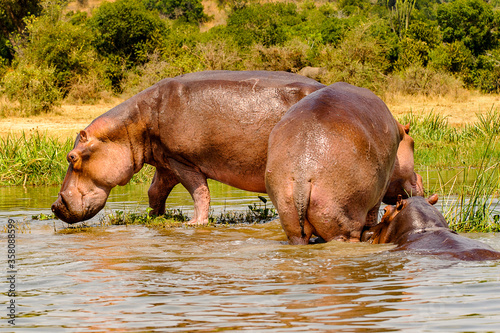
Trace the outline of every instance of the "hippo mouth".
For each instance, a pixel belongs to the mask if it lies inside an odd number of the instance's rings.
[[[59,193],[58,198],[52,205],[51,208],[52,212],[60,219],[65,222],[69,224],[73,224],[79,222],[87,220],[93,217],[101,210],[104,205],[91,207],[90,205],[85,205],[85,197],[83,194],[79,200],[82,205],[71,205],[63,193]],[[79,206],[79,209],[75,209],[73,206]]]

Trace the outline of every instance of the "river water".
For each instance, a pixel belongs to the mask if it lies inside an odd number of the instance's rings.
[[[200,227],[184,227],[158,230],[140,226],[112,226],[91,228],[87,231],[68,234],[60,231],[67,226],[61,221],[33,221],[31,215],[50,212],[50,204],[55,200],[59,187],[21,188],[0,188],[0,225],[1,233],[0,260],[5,282],[7,278],[7,235],[5,231],[8,219],[12,218],[22,226],[16,236],[15,326],[9,325],[6,306],[10,300],[7,294],[10,285],[3,283],[1,293],[0,332],[205,332],[226,331],[271,332],[500,332],[500,266],[497,261],[467,262],[443,260],[437,257],[388,252],[391,245],[348,244],[336,242],[306,246],[289,246],[277,220],[265,224]],[[210,183],[214,211],[240,209],[258,201],[257,194],[241,191],[216,183]],[[114,189],[105,210],[144,210],[147,205],[147,186],[137,185]],[[190,212],[192,202],[185,190],[177,186],[168,201],[168,206]],[[500,234],[466,234],[485,242],[500,251]]]

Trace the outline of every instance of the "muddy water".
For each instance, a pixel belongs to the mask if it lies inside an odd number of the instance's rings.
[[[26,220],[30,229],[16,235],[17,266],[16,287],[17,316],[15,329],[8,325],[5,306],[0,311],[0,331],[11,332],[197,332],[230,331],[267,332],[427,332],[500,331],[500,264],[494,261],[474,263],[442,260],[438,258],[386,252],[391,246],[333,243],[299,247],[287,245],[278,221],[260,225],[181,228],[158,230],[137,226],[112,226],[71,234],[55,232],[64,226],[62,222],[30,220],[31,214],[48,213],[59,188],[38,188],[34,189],[4,188],[0,190],[0,229],[5,226],[9,217],[19,221]],[[147,205],[146,186],[114,189],[107,209],[144,209]],[[257,195],[211,184],[215,209],[238,209],[256,201]],[[189,212],[191,202],[185,191],[178,188],[169,200],[169,206],[179,205]],[[500,234],[466,235],[477,238],[500,250]],[[1,232],[0,259],[2,272],[6,272],[6,234]],[[2,305],[8,301],[5,282],[1,291]]]

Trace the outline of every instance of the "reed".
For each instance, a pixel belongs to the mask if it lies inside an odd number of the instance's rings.
[[[10,135],[5,138],[0,138],[0,185],[47,185],[61,182],[64,177],[67,167],[66,157],[67,152],[71,150],[73,143],[69,138],[65,142],[61,143],[56,139],[37,132],[33,132],[28,135],[23,131],[19,137]]]
[[[67,153],[73,149],[73,139],[69,138],[62,142],[46,134],[37,131],[28,133],[22,131],[20,136],[9,135],[4,138],[0,138],[0,185],[5,186],[17,185],[18,186],[32,186],[61,184],[65,176],[68,166],[66,159]],[[151,180],[154,170],[152,166],[144,166],[146,167],[133,177],[132,183],[141,183]]]
[[[443,213],[451,229],[460,232],[495,232],[500,231],[500,215],[498,197],[499,199],[500,177],[499,171],[500,163],[499,159],[492,161],[490,151],[497,144],[490,135],[487,146],[483,154],[481,163],[479,167],[475,169],[470,167],[460,170],[448,183],[450,184],[448,192],[441,192],[448,198],[442,204]]]

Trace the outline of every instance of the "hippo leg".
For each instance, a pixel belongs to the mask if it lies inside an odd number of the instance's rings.
[[[173,160],[169,160],[170,165],[180,183],[185,187],[192,197],[194,201],[194,217],[187,223],[192,224],[203,225],[208,224],[208,219],[210,200],[210,195],[206,177],[203,173],[193,167],[191,167]]]
[[[288,239],[289,244],[294,245],[304,245],[308,244],[310,238],[314,232],[314,230],[306,218],[304,222],[304,231],[302,234],[302,228],[300,227],[299,216],[296,206],[293,200],[292,191],[292,185],[291,185],[284,189],[279,189],[279,192],[268,192],[275,206],[279,212],[279,216],[282,227]]]
[[[378,216],[381,203],[378,204],[368,212],[365,225],[363,226],[366,228],[372,227],[378,223]]]
[[[165,202],[174,186],[179,183],[179,181],[173,172],[167,169],[163,169],[157,168],[155,173],[153,179],[152,183],[148,191],[149,204],[152,209],[149,215],[156,215],[156,216],[165,214]]]

